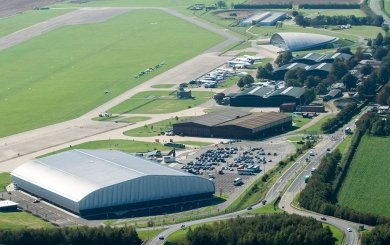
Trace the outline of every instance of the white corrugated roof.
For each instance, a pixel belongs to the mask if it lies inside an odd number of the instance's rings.
[[[75,201],[79,201],[88,194],[100,188],[148,175],[191,176],[188,174],[174,169],[136,156],[119,151],[109,150],[71,150],[25,163],[13,171],[11,175],[24,180]]]

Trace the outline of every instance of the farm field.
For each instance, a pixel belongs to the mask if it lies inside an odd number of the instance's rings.
[[[104,23],[68,26],[55,30],[0,52],[0,68],[2,89],[0,93],[0,110],[8,119],[0,121],[0,137],[48,125],[77,117],[127,90],[221,42],[224,38],[158,10],[137,10],[118,16]],[[157,70],[138,79],[134,78],[137,73],[162,62],[166,64]],[[158,41],[155,39],[158,32]]]
[[[34,10],[30,11],[21,13],[8,17],[0,19],[0,37],[10,34],[14,32],[28,27],[38,23],[57,16],[67,13],[72,10],[58,9],[51,9],[49,10],[40,10],[42,11]]]
[[[186,120],[190,118],[191,117],[182,117],[178,118],[173,118],[154,123],[147,125],[146,125],[133,129],[124,132],[124,135],[135,137],[149,137],[156,136],[161,133],[159,132],[165,131],[172,128],[172,124],[185,121]]]
[[[339,15],[343,16],[354,15],[357,17],[362,17],[366,16],[364,12],[362,10],[358,9],[298,9],[300,10],[297,10],[305,16],[310,17],[314,17],[319,15],[334,16],[339,16]]]
[[[117,114],[126,114],[130,113],[141,114],[158,114],[175,112],[200,105],[213,97],[213,93],[211,92],[192,91],[192,95],[196,99],[176,99],[176,91],[146,91],[137,94],[120,104],[116,106],[109,110],[110,113]]]
[[[338,200],[339,204],[361,211],[390,217],[390,187],[388,184],[390,180],[390,153],[388,150],[390,145],[390,137],[377,137],[364,135],[352,161],[342,187],[338,195]]]

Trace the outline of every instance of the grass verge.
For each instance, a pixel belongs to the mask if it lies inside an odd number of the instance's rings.
[[[174,118],[173,118],[154,123],[146,125],[133,129],[124,132],[125,135],[135,137],[150,137],[159,135],[162,132],[172,129],[172,124],[185,121],[186,120],[190,118],[191,117],[184,117],[176,118],[178,117]]]

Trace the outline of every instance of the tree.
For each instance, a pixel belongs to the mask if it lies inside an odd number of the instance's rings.
[[[359,86],[358,87],[358,92],[360,96],[365,97],[371,97],[375,96],[375,92],[377,87],[375,80],[375,79],[372,78],[372,76],[368,77],[370,78],[365,79],[361,85]]]
[[[263,66],[258,67],[258,72],[257,70],[256,78],[271,79],[272,79],[273,75],[273,69],[272,64],[268,63],[263,67]]]
[[[309,88],[317,87],[320,82],[321,84],[321,79],[317,76],[308,76],[306,80],[304,81],[304,85]]]
[[[318,84],[316,88],[316,90],[317,94],[322,95],[323,95],[327,94],[328,90],[327,89],[328,87],[325,82],[322,82]]]
[[[223,93],[218,93],[214,95],[214,99],[219,105],[221,102],[225,97],[225,94]]]
[[[378,46],[375,50],[374,54],[374,58],[377,60],[382,60],[388,53],[388,49],[384,47],[380,46]]]
[[[385,24],[384,25],[383,23],[382,28],[386,33],[388,33],[390,28],[389,29],[389,25]]]
[[[344,75],[348,73],[349,69],[348,62],[343,59],[336,59],[332,65],[332,66],[330,74],[334,76],[335,76],[336,79],[341,79]]]
[[[292,53],[291,51],[284,51],[280,53],[276,59],[275,62],[279,67],[284,65],[286,64],[293,58]]]
[[[383,36],[381,32],[380,31],[377,35],[377,36],[374,43],[376,46],[381,46],[383,42]]]
[[[349,54],[352,55],[352,51],[351,51],[350,47],[341,47],[337,49],[338,52],[343,53]]]
[[[373,69],[373,68],[370,64],[366,64],[362,66],[359,71],[364,75],[368,75],[372,73]]]
[[[307,105],[309,104],[316,98],[316,94],[314,89],[306,89],[303,95],[304,100],[304,104]]]
[[[226,8],[227,6],[225,2],[223,1],[218,1],[217,4],[218,8]]]
[[[295,17],[299,15],[299,12],[295,10],[293,10],[291,14],[294,18]]]
[[[349,73],[348,73],[342,77],[341,81],[345,86],[347,90],[351,90],[349,89],[354,88],[356,87],[357,78],[351,74]]]
[[[381,90],[378,94],[376,100],[379,104],[384,105],[390,105],[390,80]]]
[[[239,79],[239,80],[237,84],[240,88],[245,87],[243,86],[248,85],[254,83],[254,79],[251,75],[247,75],[243,77]]]

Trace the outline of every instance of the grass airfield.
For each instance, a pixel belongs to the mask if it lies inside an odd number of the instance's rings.
[[[0,52],[0,81],[3,88],[0,92],[0,110],[7,119],[0,122],[0,137],[48,125],[77,117],[129,89],[143,82],[160,73],[169,69],[223,41],[222,37],[163,12],[158,10],[134,10],[116,17],[105,22],[96,24],[87,24],[63,27],[32,39],[23,43]],[[159,69],[137,79],[133,76],[162,62],[166,64]]]

